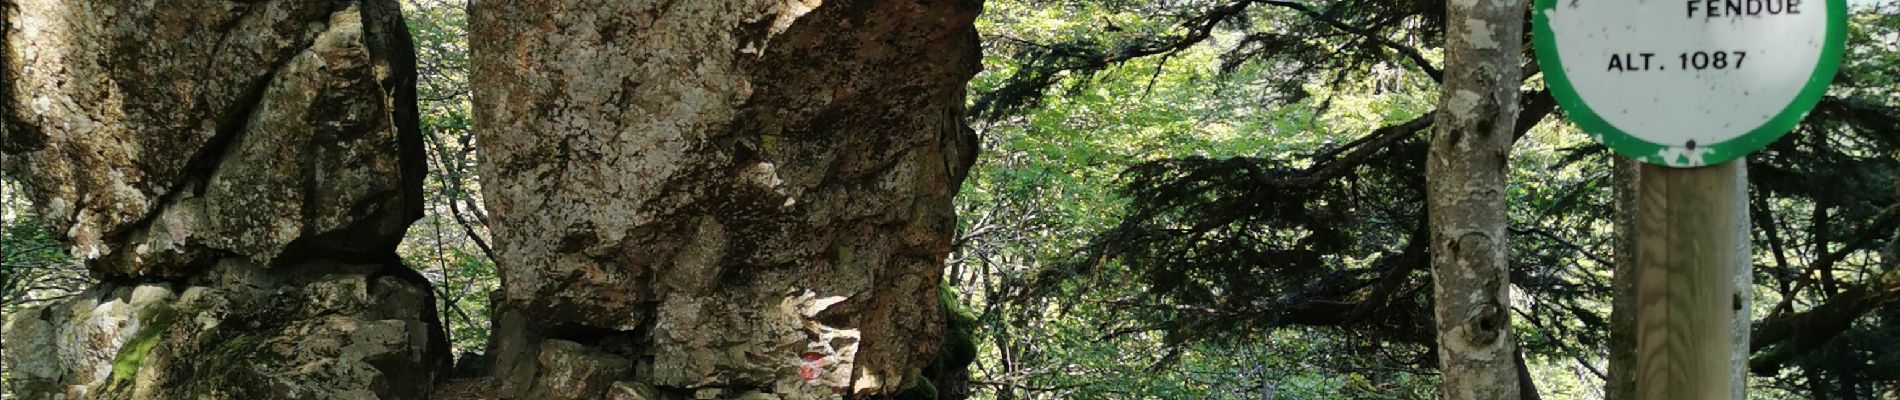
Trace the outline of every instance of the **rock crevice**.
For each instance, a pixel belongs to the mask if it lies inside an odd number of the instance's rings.
[[[820,399],[889,396],[916,385],[937,351],[945,319],[936,291],[955,225],[951,200],[974,155],[975,138],[963,121],[964,86],[977,69],[979,52],[973,25],[979,1],[671,1],[530,0],[475,3],[470,9],[476,124],[487,205],[503,279],[491,352],[500,393],[509,398],[748,399]],[[560,325],[615,331],[613,343],[573,338]]]

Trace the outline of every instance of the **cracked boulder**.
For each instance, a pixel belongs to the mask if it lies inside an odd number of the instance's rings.
[[[470,9],[475,112],[484,193],[503,281],[492,344],[499,392],[512,398],[759,399],[871,398],[918,386],[923,368],[935,358],[945,319],[936,292],[955,226],[951,200],[975,156],[976,138],[964,122],[965,84],[978,69],[979,45],[972,23],[982,5],[977,0],[753,0],[715,1],[524,0],[475,2]]]
[[[416,124],[412,49],[395,0],[160,0],[137,2],[90,0],[16,0],[2,4],[6,21],[0,74],[0,168],[24,185],[40,216],[101,283],[79,296],[13,316],[7,323],[5,359],[26,398],[156,398],[421,399],[446,365],[446,351],[427,281],[399,263],[393,251],[408,224],[421,215],[422,154]]]
[[[420,139],[415,136],[412,51],[394,0],[336,1],[282,0],[273,1],[165,0],[136,5],[113,1],[21,0],[8,15],[4,128],[5,169],[24,182],[49,227],[71,241],[73,255],[85,259],[95,271],[113,278],[170,279],[189,277],[222,256],[241,256],[268,267],[287,252],[322,253],[335,257],[381,257],[398,241],[420,207]]]

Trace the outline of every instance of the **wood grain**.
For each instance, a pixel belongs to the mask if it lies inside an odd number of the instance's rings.
[[[1637,218],[1638,369],[1637,384],[1640,400],[1740,399],[1743,392],[1745,376],[1737,363],[1737,351],[1745,351],[1747,329],[1735,329],[1748,323],[1749,254],[1745,167],[1740,161],[1705,168],[1679,169],[1644,164],[1640,169]]]

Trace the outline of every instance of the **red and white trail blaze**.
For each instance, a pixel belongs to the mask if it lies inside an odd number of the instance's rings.
[[[825,364],[825,358],[822,354],[815,352],[806,352],[801,356],[800,371],[800,376],[807,381],[816,379]]]

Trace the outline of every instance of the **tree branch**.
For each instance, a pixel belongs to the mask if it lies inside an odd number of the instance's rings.
[[[1363,38],[1374,43],[1398,52],[1408,59],[1435,82],[1443,82],[1443,72],[1431,64],[1416,48],[1395,42],[1383,36],[1365,29],[1346,24],[1334,18],[1329,17],[1314,10],[1301,3],[1286,1],[1278,1],[1260,0],[1259,3],[1292,9],[1301,13],[1317,21],[1323,22],[1334,28]]]

